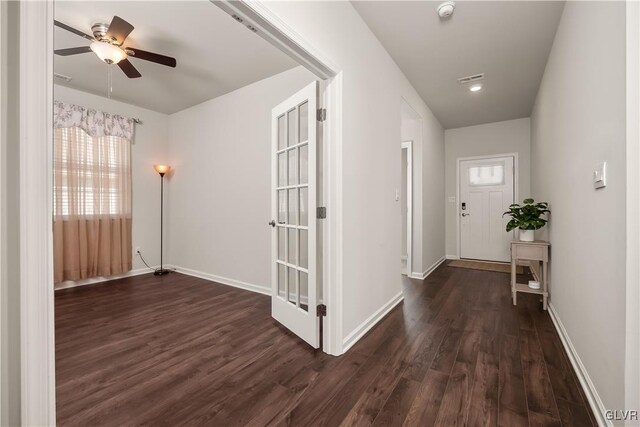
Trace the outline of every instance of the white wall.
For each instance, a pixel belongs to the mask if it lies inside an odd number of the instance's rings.
[[[567,2],[564,10],[531,117],[532,188],[535,199],[550,201],[551,219],[542,236],[548,235],[552,248],[550,271],[551,303],[605,407],[609,409],[625,408],[625,243],[626,239],[625,214],[626,195],[625,58],[625,2]],[[598,190],[593,189],[592,174],[596,166],[603,161],[607,162],[607,188]]]
[[[520,201],[530,195],[530,118],[525,118],[445,130],[446,194],[447,199],[446,208],[446,254],[453,256],[459,256],[457,247],[458,237],[456,205],[460,201],[448,202],[450,197],[456,198],[457,168],[457,158],[512,153],[518,153],[518,197]]]
[[[444,206],[443,131],[439,123],[392,59],[349,2],[268,2],[263,5],[331,61],[342,74],[342,185],[341,212],[335,205],[327,210],[342,219],[342,273],[338,279],[342,285],[342,301],[343,307],[342,336],[355,339],[371,323],[366,320],[391,303],[401,290],[401,277],[398,257],[401,235],[401,222],[398,203],[395,199],[395,191],[400,188],[400,165],[401,115],[399,111],[400,98],[404,98],[423,119],[423,146],[415,150],[416,157],[423,160],[418,165],[425,171],[422,175],[423,213],[423,265],[431,265],[444,255]],[[347,340],[347,346],[353,341]]]
[[[174,169],[167,182],[170,259],[173,265],[207,274],[220,281],[238,283],[258,291],[269,292],[271,288],[271,227],[267,226],[271,219],[271,109],[315,79],[313,75],[300,66],[174,114],[169,117],[169,130],[170,144],[168,158]]]
[[[55,84],[54,93],[54,98],[58,100],[142,120],[142,125],[135,125],[135,136],[131,151],[132,173],[132,242],[133,248],[140,246],[142,254],[151,267],[160,265],[160,210],[160,178],[153,168],[153,164],[158,164],[170,163],[167,153],[169,116],[157,112]],[[134,252],[133,257],[133,271],[145,267],[140,258]],[[168,260],[168,248],[164,245],[165,264]],[[74,282],[62,282],[57,288],[68,286]],[[168,221],[165,216],[165,238],[167,234]],[[76,284],[85,282],[81,281]]]

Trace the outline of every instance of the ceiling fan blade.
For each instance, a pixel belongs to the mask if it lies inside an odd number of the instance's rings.
[[[67,56],[85,53],[91,52],[91,50],[89,46],[85,46],[81,47],[69,48],[63,49],[59,49],[54,51],[55,54],[63,56]]]
[[[130,78],[138,78],[142,76],[139,72],[128,59],[123,59],[117,64],[124,73]]]
[[[131,57],[132,57],[149,61],[174,68],[175,68],[177,63],[175,58],[142,50],[128,47],[125,49],[129,55],[129,51],[132,52]]]
[[[54,20],[54,25],[58,27],[66,30],[80,36],[89,40],[93,41],[96,40],[92,37],[86,34],[67,25],[56,20]]]
[[[117,16],[114,16],[111,22],[107,31],[106,36],[111,39],[116,41],[117,44],[122,45],[129,34],[133,31],[134,27],[129,23],[123,19]]]

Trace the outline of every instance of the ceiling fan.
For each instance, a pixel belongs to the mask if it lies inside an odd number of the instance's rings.
[[[127,58],[132,57],[149,61],[174,68],[176,67],[176,59],[171,57],[134,48],[130,47],[122,47],[125,40],[134,28],[131,24],[118,16],[114,16],[110,24],[98,23],[92,26],[93,37],[56,20],[54,22],[56,26],[80,36],[92,42],[89,46],[61,49],[55,50],[54,53],[63,56],[67,56],[91,52],[92,51],[103,61],[108,64],[117,64],[122,71],[130,78],[136,78],[141,77],[141,74]]]

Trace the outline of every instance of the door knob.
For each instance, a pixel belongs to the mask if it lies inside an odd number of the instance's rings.
[[[275,220],[272,220],[267,224],[273,227],[277,226],[276,225],[276,224]]]
[[[460,214],[464,217],[465,217],[471,214],[465,213]]]

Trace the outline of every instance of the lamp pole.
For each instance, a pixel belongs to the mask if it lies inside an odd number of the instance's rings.
[[[163,195],[164,177],[167,172],[171,169],[170,166],[162,165],[155,165],[154,168],[159,174],[161,178],[161,217],[160,221],[161,225],[160,242],[160,268],[154,271],[154,275],[158,276],[163,275],[170,273],[170,270],[163,269]]]

